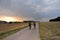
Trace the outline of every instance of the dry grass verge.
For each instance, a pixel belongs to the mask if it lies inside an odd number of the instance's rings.
[[[40,29],[39,27],[41,39],[44,40],[60,40],[60,22],[41,22],[40,24],[39,22]]]

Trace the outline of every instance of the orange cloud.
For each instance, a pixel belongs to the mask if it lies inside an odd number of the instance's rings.
[[[24,20],[22,18],[16,17],[12,17],[4,16],[0,16],[0,20],[7,21],[8,22],[13,21],[11,22],[18,21],[22,22]]]

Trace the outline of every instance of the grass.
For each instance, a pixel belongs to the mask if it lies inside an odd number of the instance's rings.
[[[12,29],[12,30],[0,32],[0,40],[4,39],[4,38],[17,32],[27,27],[27,24],[23,25],[17,28]],[[23,28],[23,26],[24,26],[24,27]],[[4,28],[3,27],[3,29],[4,29]],[[8,29],[7,28],[7,30],[8,30]]]
[[[19,31],[22,29],[26,28],[28,26],[20,28],[19,28],[12,30],[11,30],[7,32],[0,33],[0,40],[6,37]]]
[[[43,22],[39,23],[40,28],[39,26],[39,28],[41,39],[42,40],[60,40],[60,22]]]

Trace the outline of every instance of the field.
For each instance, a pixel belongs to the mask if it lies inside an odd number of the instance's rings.
[[[16,28],[23,27],[27,25],[27,23],[14,23],[10,24],[8,23],[6,24],[0,24],[0,32],[3,32],[15,29]]]
[[[39,23],[39,27],[40,35],[42,40],[60,40],[60,22],[41,22]]]
[[[17,32],[18,31],[19,31],[24,28],[28,26],[28,23],[10,23],[12,24],[7,23],[5,24],[0,24],[0,40],[12,34]]]

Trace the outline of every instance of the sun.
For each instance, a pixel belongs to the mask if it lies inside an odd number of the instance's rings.
[[[10,22],[11,20],[11,22],[18,21],[22,22],[22,20],[15,17],[2,17],[1,19],[4,21]]]

